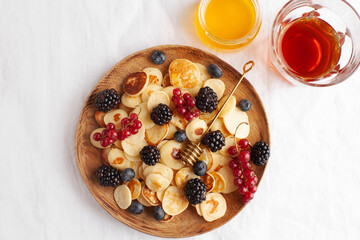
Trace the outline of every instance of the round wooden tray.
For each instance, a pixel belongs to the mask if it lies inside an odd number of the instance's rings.
[[[95,120],[94,116],[96,109],[94,101],[98,93],[103,90],[109,88],[114,88],[123,94],[122,85],[123,80],[130,74],[134,72],[141,71],[146,67],[157,67],[165,75],[172,60],[179,58],[183,58],[188,59],[193,62],[197,62],[207,66],[210,64],[215,63],[223,69],[224,74],[222,78],[226,85],[226,93],[228,94],[242,75],[231,66],[222,60],[215,56],[202,50],[191,47],[175,45],[164,45],[143,50],[129,56],[122,60],[113,67],[94,88],[86,100],[81,113],[77,129],[75,143],[77,164],[82,177],[92,194],[101,206],[114,217],[125,224],[135,229],[155,236],[176,238],[194,236],[210,231],[221,226],[233,218],[236,214],[240,212],[244,206],[241,201],[240,195],[237,191],[229,194],[223,194],[226,199],[228,208],[224,217],[212,222],[206,222],[202,217],[198,216],[194,207],[189,206],[186,211],[175,217],[169,222],[164,223],[155,220],[152,213],[152,208],[147,208],[143,214],[137,215],[129,214],[129,212],[118,207],[113,197],[113,188],[100,186],[95,173],[98,167],[101,166],[101,151],[91,145],[89,138],[91,132],[99,126]],[[270,144],[270,139],[269,128],[266,114],[261,101],[253,87],[245,78],[235,93],[236,99],[239,101],[244,98],[249,99],[252,103],[252,108],[248,112],[251,130],[248,139],[251,143],[262,140]],[[160,50],[166,53],[167,59],[163,65],[156,65],[151,62],[150,56],[156,50]],[[266,166],[261,167],[252,164],[252,168],[256,173],[260,182]]]

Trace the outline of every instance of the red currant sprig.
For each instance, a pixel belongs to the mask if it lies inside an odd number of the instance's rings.
[[[115,130],[115,126],[113,123],[109,123],[106,125],[106,129],[103,130],[102,133],[96,133],[93,135],[93,139],[96,141],[100,141],[100,145],[103,147],[106,147],[112,144],[116,141],[118,136],[118,132]]]
[[[106,129],[103,130],[102,133],[95,133],[92,138],[96,141],[100,141],[100,145],[103,147],[106,147],[114,143],[118,140],[122,141],[123,140],[132,135],[137,134],[139,129],[143,126],[141,122],[138,118],[138,115],[135,113],[131,113],[129,117],[127,118],[123,118],[121,121],[121,127],[118,133],[115,129],[115,125],[113,123],[109,123],[106,125]]]
[[[200,115],[200,111],[196,109],[195,108],[196,101],[195,100],[189,93],[182,94],[181,90],[179,88],[175,88],[173,91],[173,95],[172,100],[174,103],[176,107],[178,114],[184,116],[187,121],[191,121],[194,117],[198,117]]]
[[[122,141],[128,137],[132,135],[134,135],[138,133],[138,131],[142,126],[142,122],[138,119],[138,115],[136,113],[132,113],[128,116],[130,117],[123,118],[121,121],[121,128],[118,133],[118,140]]]
[[[248,149],[249,143],[247,139],[241,139],[238,144],[239,148],[242,149],[239,154],[235,146],[231,146],[228,150],[230,155],[234,156],[232,160],[230,161],[229,166],[233,170],[233,174],[235,178],[234,180],[234,184],[239,187],[238,191],[242,196],[243,203],[245,204],[254,198],[254,194],[257,190],[257,185],[258,179],[254,171],[250,169],[251,165],[249,161],[250,161],[251,153]],[[238,156],[234,155],[238,154]]]

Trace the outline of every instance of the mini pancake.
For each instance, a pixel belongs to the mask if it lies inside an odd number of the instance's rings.
[[[155,68],[148,67],[148,68],[143,69],[143,73],[144,72],[148,75],[149,79],[149,84],[156,84],[161,86],[163,79],[163,75],[161,71],[159,69]]]
[[[142,102],[147,102],[151,94],[155,92],[160,91],[163,89],[162,87],[156,84],[149,84],[144,90],[141,95]]]
[[[130,161],[128,159],[129,164],[129,167],[133,169],[135,173],[135,177],[134,178],[136,179],[140,179],[140,175],[139,171],[141,164],[142,166],[142,161]]]
[[[146,179],[150,174],[156,173],[154,174],[159,174],[169,181],[170,183],[172,180],[173,176],[173,172],[171,168],[161,163],[156,163],[155,165],[146,167],[143,171],[143,174]]]
[[[217,107],[217,109],[210,113],[201,113],[199,117],[201,119],[208,123],[212,123],[211,122],[214,118],[219,110],[219,107]]]
[[[200,72],[198,68],[195,64],[190,61],[186,59],[177,59],[173,60],[169,67],[169,69],[170,81],[173,86],[175,86],[187,89],[192,88],[199,84],[200,80]]]
[[[200,178],[200,177],[196,175],[193,171],[191,167],[186,167],[181,169],[176,173],[175,178],[175,182],[177,186],[181,189],[185,189],[186,183],[191,179],[196,178]]]
[[[184,163],[180,161],[180,154],[181,150],[184,146],[184,144],[182,143],[177,142],[174,140],[170,140],[163,145],[160,150],[160,157],[161,155],[160,161],[164,164],[173,169],[177,170],[182,168],[186,165]]]
[[[118,109],[124,110],[126,113],[130,113],[133,109],[125,106],[124,104],[120,103]]]
[[[153,206],[148,202],[148,200],[143,196],[142,192],[145,186],[145,182],[143,180],[141,183],[141,193],[138,197],[137,200],[142,204],[147,207]]]
[[[174,217],[175,216],[169,215],[165,213],[165,217],[160,221],[163,222],[167,222],[171,221]]]
[[[199,178],[205,183],[206,187],[206,191],[209,192],[214,188],[215,184],[215,180],[213,176],[207,172],[207,173]]]
[[[130,167],[130,163],[126,158],[123,151],[117,148],[112,148],[114,149],[111,149],[108,156],[108,160],[111,166],[118,169],[122,171],[123,170],[126,168]]]
[[[102,131],[106,129],[104,128],[98,128],[94,130],[93,131],[90,135],[90,141],[92,144],[94,146],[98,148],[103,149],[110,147],[110,145],[106,147],[101,146],[100,141],[96,141],[93,139],[93,135],[96,133],[98,133],[102,134]]]
[[[222,192],[224,191],[226,187],[226,183],[224,178],[220,173],[216,172],[210,172],[212,173],[208,173],[210,174],[214,177],[215,181],[215,185],[213,189],[212,188],[211,192]]]
[[[142,100],[140,96],[131,96],[126,93],[124,93],[121,98],[121,103],[123,103],[123,105],[129,108],[134,108],[141,104]]]
[[[149,78],[148,75],[144,72],[137,72],[130,74],[127,78],[123,83],[123,88],[125,92],[126,93],[131,96],[137,96],[141,94],[142,92],[147,86],[149,82]]]
[[[105,127],[106,127],[106,125],[104,121],[104,117],[106,113],[105,113],[101,111],[97,111],[95,114],[95,118],[97,122],[98,122],[100,126]]]
[[[156,91],[158,92],[153,92],[150,96],[148,100],[147,105],[149,112],[150,112],[157,106],[161,103],[167,105],[168,107],[170,103],[170,99],[166,92],[160,91]]]
[[[141,139],[137,144],[131,144],[128,140],[127,142],[125,138],[125,140],[121,141],[121,144],[124,150],[128,155],[133,156],[139,156],[139,154],[143,147],[148,145],[145,139]]]
[[[171,86],[170,77],[171,76],[167,73],[163,78],[162,86],[165,87]]]
[[[156,124],[151,120],[150,116],[150,112],[148,110],[147,106],[147,102],[144,102],[134,109],[131,113],[135,113],[139,116],[138,117],[145,129],[148,129],[154,126]]]
[[[164,194],[166,190],[167,189],[161,191],[157,191],[156,194],[156,195],[158,199],[162,202]]]
[[[229,136],[225,137],[225,147],[224,145],[220,151],[219,150],[220,154],[221,154],[225,156],[231,156],[228,151],[228,150],[231,146],[235,146],[235,138],[232,136]]]
[[[106,148],[102,150],[102,155],[101,153],[102,159],[102,163],[103,163],[108,166],[110,166],[109,159],[108,161],[108,157],[110,150],[114,147],[109,147],[111,148]]]
[[[128,115],[124,110],[118,109],[116,110],[114,110],[105,114],[104,118],[104,122],[107,126],[108,123],[113,123],[115,125],[115,129],[118,130],[121,128],[121,120],[126,117],[128,117]]]
[[[170,181],[166,179],[166,178],[159,174],[154,173],[150,173],[146,178],[146,185],[150,190],[154,192],[159,191],[165,190],[170,184]]]
[[[205,121],[197,118],[195,119],[194,119],[186,126],[186,130],[185,130],[187,138],[192,142],[198,142],[207,129],[207,125]]]
[[[173,112],[173,115],[171,121],[170,119],[170,123],[171,123],[182,130],[185,130],[186,126],[187,126],[188,122],[186,119],[175,112]]]
[[[201,160],[205,162],[207,166],[207,173],[212,168],[213,164],[213,154],[210,149],[206,147],[201,155],[200,154],[199,160]]]
[[[223,109],[219,116],[219,118],[223,118],[224,117],[231,112],[236,108],[236,98],[233,96],[231,96],[225,107]],[[218,105],[219,108],[221,108],[224,104],[226,100],[228,97],[228,95],[221,99]]]
[[[131,193],[131,196],[132,200],[137,199],[141,192],[141,185],[140,181],[136,179],[132,179],[131,181],[124,183],[129,189]]]
[[[164,144],[170,140],[165,140],[167,139],[163,140],[157,145],[157,146],[160,151],[160,148],[164,145],[166,145]]]
[[[224,216],[226,212],[227,208],[226,201],[224,197],[219,193],[210,193],[206,195],[206,200],[201,203],[200,206],[201,212],[205,220],[209,222],[216,220]]]
[[[229,166],[224,166],[217,172],[222,175],[225,181],[225,189],[221,192],[224,193],[230,193],[235,191],[239,188],[234,184],[234,181],[233,170],[228,167]]]
[[[142,189],[142,195],[150,205],[155,206],[157,206],[161,204],[160,200],[156,197],[156,193],[155,192],[151,190],[145,185]]]
[[[195,208],[197,213],[199,216],[203,216],[201,212],[200,204],[198,204],[194,205]]]
[[[227,129],[226,129],[222,118],[217,118],[219,119],[216,119],[212,127],[211,126],[211,131],[213,131],[220,130],[225,137],[229,136],[230,135],[231,135]]]
[[[174,137],[174,135],[177,130],[176,126],[174,124],[170,123],[168,124],[169,126],[169,130],[165,138],[166,139],[173,139]]]
[[[249,120],[247,114],[236,107],[235,109],[228,114],[223,118],[224,124],[226,128],[231,134],[235,135],[235,132],[237,128],[236,138],[245,138],[249,135],[250,129]],[[248,123],[246,124],[242,124],[242,125],[238,127],[238,125],[243,122]]]
[[[121,185],[117,187],[114,192],[114,198],[118,206],[122,209],[126,209],[130,206],[132,201],[131,197],[131,193],[129,188],[125,185]]]
[[[163,195],[162,207],[165,212],[169,215],[173,215],[174,216],[179,214],[184,211],[187,207],[189,203],[185,195],[184,191],[179,188],[175,186],[170,186],[165,192],[164,197]]]
[[[202,64],[198,63],[194,63],[198,68],[200,72],[200,80],[197,86],[202,87],[204,82],[209,79],[211,78],[211,76],[208,72],[208,71],[207,67]]]
[[[145,134],[145,138],[149,144],[150,145],[157,146],[167,135],[169,131],[169,125],[167,124],[165,124],[161,126],[160,125],[156,125],[149,129],[146,129]]]
[[[216,172],[220,169],[225,166],[228,166],[230,162],[232,159],[232,157],[225,156],[217,152],[212,154],[213,158],[213,165],[211,169],[210,168],[210,172]]]

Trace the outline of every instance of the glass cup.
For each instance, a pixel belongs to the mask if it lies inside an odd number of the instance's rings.
[[[331,86],[340,83],[349,77],[357,68],[360,62],[360,17],[353,7],[345,1],[341,0],[292,0],[287,3],[280,11],[277,15],[272,26],[271,37],[271,45],[269,50],[270,60],[270,65],[285,79],[296,85],[306,84],[306,85],[319,87],[326,86]],[[289,68],[281,54],[281,37],[284,32],[284,29],[296,20],[303,17],[315,17],[328,23],[335,31],[340,43],[341,49],[341,53],[338,61],[334,68],[329,72],[322,76],[309,79],[295,74]]]
[[[201,1],[198,7],[196,19],[196,28],[199,36],[205,44],[217,50],[224,51],[231,51],[236,50],[246,45],[252,41],[256,36],[261,26],[261,13],[258,2],[257,0],[248,0],[253,5],[255,17],[255,22],[253,26],[250,31],[243,36],[235,39],[228,39],[222,38],[218,36],[209,30],[209,28],[206,23],[205,18],[205,13],[209,4],[212,0],[201,0]],[[225,12],[222,14],[226,14]]]

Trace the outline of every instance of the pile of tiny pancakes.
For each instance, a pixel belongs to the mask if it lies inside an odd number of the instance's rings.
[[[225,215],[227,207],[225,198],[221,195],[234,192],[238,188],[233,182],[234,178],[233,172],[228,165],[232,158],[228,153],[228,148],[235,143],[234,135],[238,138],[246,138],[251,130],[247,114],[237,107],[237,100],[233,95],[210,130],[213,131],[220,130],[225,137],[226,144],[220,151],[213,153],[207,147],[199,159],[207,163],[207,173],[200,177],[194,174],[192,167],[187,166],[179,160],[179,153],[190,141],[195,142],[199,141],[228,96],[224,96],[225,88],[224,82],[220,79],[211,78],[206,67],[201,64],[192,62],[186,59],[176,59],[169,65],[169,72],[164,75],[158,68],[146,68],[141,72],[134,73],[127,77],[123,84],[124,93],[121,98],[121,102],[118,109],[105,113],[98,111],[95,115],[95,120],[103,127],[94,130],[90,136],[90,140],[95,147],[102,149],[102,160],[104,164],[109,165],[122,171],[126,168],[132,168],[135,172],[135,178],[117,187],[114,192],[114,198],[120,208],[125,209],[131,205],[132,200],[136,199],[146,207],[161,205],[167,216],[161,221],[170,221],[174,216],[183,212],[189,205],[184,189],[187,181],[193,178],[200,178],[206,185],[207,189],[206,200],[194,206],[198,214],[208,221],[214,221]],[[188,93],[195,97],[201,87],[211,87],[217,94],[219,102],[217,110],[210,113],[203,113],[198,117],[189,122],[183,117],[177,114],[175,104],[171,101],[174,88],[181,88],[182,94]],[[106,124],[113,123],[118,131],[122,119],[133,112],[137,113],[142,125],[137,134],[131,136],[122,141],[117,141],[111,146],[104,148],[97,142],[93,140],[93,134],[97,132],[101,133],[105,128]],[[174,114],[170,123],[162,126],[155,124],[150,118],[151,110],[161,103],[168,105]],[[139,153],[143,147],[149,145],[155,145],[160,151],[160,162],[153,166],[146,165],[140,158]],[[174,133],[179,130],[185,130],[188,140],[180,143],[174,140]],[[249,123],[238,126],[243,122]]]

